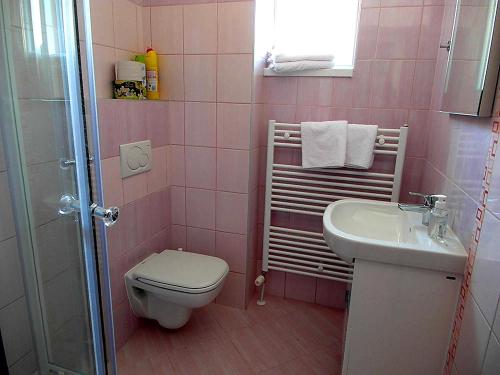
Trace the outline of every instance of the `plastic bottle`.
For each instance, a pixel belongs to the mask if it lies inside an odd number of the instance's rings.
[[[156,100],[160,99],[159,82],[159,78],[158,57],[156,52],[152,48],[148,48],[145,57],[146,70],[147,82],[147,99],[151,99]]]
[[[449,213],[446,207],[446,195],[436,195],[437,199],[434,207],[431,211],[428,229],[428,233],[430,237],[440,242],[444,242],[447,229]]]

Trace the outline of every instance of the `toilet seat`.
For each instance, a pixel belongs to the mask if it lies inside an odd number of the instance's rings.
[[[153,254],[135,267],[133,270],[133,278],[137,281],[157,288],[191,294],[198,294],[210,292],[215,289],[223,282],[229,270],[226,262],[218,258],[200,254],[171,250],[165,250],[159,254]]]

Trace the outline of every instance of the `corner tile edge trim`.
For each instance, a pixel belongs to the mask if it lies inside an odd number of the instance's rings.
[[[485,216],[486,204],[491,182],[491,177],[496,156],[498,144],[500,136],[500,118],[493,119],[491,139],[482,181],[482,185],[479,206],[476,211],[475,224],[470,245],[469,244],[468,258],[465,270],[465,273],[461,288],[452,328],[452,332],[447,355],[445,366],[443,370],[443,375],[451,375],[455,358],[458,342],[460,335],[465,307],[466,300],[470,291],[471,279],[475,261],[476,253],[480,238],[483,221]]]

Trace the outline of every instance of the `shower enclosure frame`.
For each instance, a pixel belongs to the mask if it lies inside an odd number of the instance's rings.
[[[72,144],[74,151],[77,191],[81,205],[80,212],[80,234],[83,247],[83,255],[86,286],[86,296],[91,330],[93,358],[96,374],[116,374],[116,358],[106,235],[105,225],[100,221],[94,221],[90,211],[91,199],[102,206],[103,198],[100,164],[98,123],[92,47],[92,41],[89,0],[60,0],[64,35],[66,79],[68,87],[69,110],[71,114],[70,126],[73,134]],[[48,374],[50,370],[60,373],[73,374],[77,373],[50,363],[48,355],[43,308],[39,286],[40,276],[36,269],[33,243],[34,229],[29,217],[30,208],[26,200],[28,194],[23,161],[24,157],[20,143],[18,117],[20,112],[15,99],[16,89],[12,79],[14,62],[10,53],[9,40],[4,23],[4,14],[10,14],[8,0],[0,0],[0,62],[0,75],[7,78],[0,81],[0,88],[4,93],[0,99],[0,112],[4,115],[4,120],[13,125],[1,127],[6,157],[5,161],[9,171],[9,184],[11,191],[18,193],[12,195],[12,206],[23,269],[23,278],[34,343],[39,369],[42,374]],[[87,59],[84,63],[81,59],[78,33],[78,27],[83,28]],[[83,79],[81,73],[86,69],[89,90],[84,111],[82,92]],[[88,162],[91,156],[93,160],[95,190],[91,198],[91,172]],[[88,154],[86,138],[88,139],[86,131],[89,131],[94,150],[94,155]],[[78,25],[77,2],[81,7],[84,25]],[[99,261],[97,257],[97,245],[100,251]],[[104,336],[107,341],[107,351],[105,347]],[[94,235],[99,230],[99,239]],[[89,116],[85,117],[85,110],[89,112]],[[90,122],[86,127],[85,118]],[[98,260],[101,265],[99,273]]]

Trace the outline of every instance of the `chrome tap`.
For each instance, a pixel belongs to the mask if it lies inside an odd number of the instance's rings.
[[[398,206],[401,210],[405,211],[409,211],[422,213],[422,225],[429,226],[430,212],[435,205],[435,204],[438,199],[438,195],[417,193],[413,192],[409,192],[409,195],[414,196],[422,197],[425,203],[421,204],[407,204],[399,203]]]

